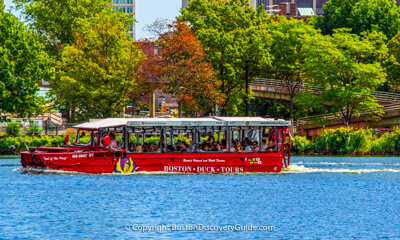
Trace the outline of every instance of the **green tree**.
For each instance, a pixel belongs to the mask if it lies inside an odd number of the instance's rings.
[[[35,93],[39,90],[38,85],[42,78],[48,77],[54,71],[49,66],[50,61],[47,54],[43,51],[44,47],[39,38],[33,31],[27,30],[23,23],[10,13],[4,12],[4,5],[3,0],[0,0],[0,92],[0,109],[4,112],[13,114],[17,114],[24,117],[28,117],[42,113],[45,101],[42,97],[38,97]]]
[[[309,38],[309,42],[307,46],[308,56],[304,64],[305,72],[304,78],[313,89],[314,93],[309,92],[304,94],[301,93],[297,103],[304,106],[323,108],[336,112],[336,117],[342,120],[345,125],[349,126],[353,117],[356,117],[363,113],[369,113],[369,116],[373,119],[379,118],[383,113],[382,109],[373,95],[377,87],[381,86],[386,80],[386,75],[380,58],[388,51],[384,43],[385,38],[383,34],[374,32],[364,37],[349,33],[350,30],[342,29],[334,30],[333,36],[321,36],[317,35]]]
[[[308,44],[307,39],[319,33],[310,26],[301,21],[293,19],[288,20],[286,17],[282,16],[277,18],[276,21],[271,25],[272,45],[270,52],[272,56],[272,62],[271,67],[267,69],[266,76],[275,79],[281,80],[281,88],[287,92],[290,104],[289,107],[289,117],[293,125],[294,102],[297,96],[304,86],[302,76],[304,73],[303,65],[307,55],[307,49],[304,45]]]
[[[129,104],[130,98],[135,92],[138,86],[143,84],[137,77],[137,72],[145,58],[144,54],[139,49],[137,45],[133,43],[130,35],[126,33],[128,27],[129,17],[119,12],[116,12],[111,9],[105,9],[89,21],[82,19],[78,24],[79,27],[74,34],[74,43],[62,49],[62,57],[57,67],[57,74],[52,93],[56,100],[56,104],[70,106],[70,109],[77,110],[81,113],[86,113],[95,112],[103,117],[107,117],[120,111]]]
[[[396,90],[400,90],[400,30],[388,43],[388,47],[390,55],[389,55],[387,63],[387,74],[388,84],[392,89]]]
[[[16,8],[22,10],[23,16],[29,24],[29,25],[35,29],[37,33],[44,37],[46,41],[49,53],[53,56],[59,57],[59,51],[56,49],[73,42],[74,38],[73,33],[78,26],[77,23],[82,19],[88,19],[92,18],[106,7],[111,7],[112,5],[110,0],[82,0],[78,1],[72,0],[12,0],[16,4]]]
[[[221,80],[220,90],[222,99],[224,102],[221,107],[223,112],[233,115],[243,114],[244,110],[243,102],[251,96],[251,94],[245,95],[245,78],[246,68],[249,68],[249,75],[250,77],[257,73],[256,70],[269,65],[270,61],[269,51],[271,39],[266,26],[274,20],[264,10],[260,9],[256,11],[250,6],[248,0],[211,0],[207,1],[203,0],[192,0],[186,8],[182,10],[182,21],[188,21],[196,37],[201,41],[208,59],[217,73],[217,77]]]
[[[374,31],[378,31],[383,32],[390,40],[400,29],[400,8],[396,6],[396,1],[388,0],[330,0],[323,6],[324,14],[323,19],[321,16],[316,22],[316,27],[322,30],[322,34],[332,34],[334,29],[343,28],[348,28],[352,30],[352,33],[360,34],[365,31],[371,32]]]

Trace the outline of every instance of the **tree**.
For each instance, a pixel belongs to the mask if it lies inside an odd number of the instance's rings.
[[[35,29],[37,33],[44,37],[46,41],[49,53],[53,56],[59,57],[59,51],[56,49],[64,45],[72,43],[74,41],[74,37],[73,33],[78,26],[77,23],[82,19],[88,19],[92,18],[97,14],[101,12],[104,8],[112,6],[111,1],[107,0],[82,0],[78,1],[72,0],[13,0],[17,9],[23,10],[23,15],[29,25]]]
[[[388,58],[387,67],[388,83],[391,88],[395,90],[399,90],[400,88],[400,83],[399,85],[400,77],[400,30],[388,43],[388,47],[390,55]]]
[[[196,38],[189,29],[187,25],[178,21],[173,24],[174,31],[165,33],[160,35],[160,39],[157,43],[161,45],[162,49],[162,55],[158,60],[155,72],[161,80],[165,83],[164,92],[176,95],[178,100],[179,117],[182,117],[182,106],[187,113],[200,113],[211,110],[218,100],[219,96],[217,89],[220,84],[212,67],[207,61],[200,42]]]
[[[0,0],[0,93],[0,108],[4,113],[17,114],[23,117],[29,117],[43,113],[43,108],[45,101],[42,97],[38,97],[36,93],[39,89],[38,84],[42,79],[48,77],[54,71],[49,66],[50,61],[48,55],[43,51],[44,47],[39,38],[33,31],[26,29],[23,23],[10,13],[4,12],[4,2]]]
[[[74,43],[64,48],[63,47],[61,60],[57,67],[57,74],[52,93],[56,100],[56,104],[69,106],[73,109],[85,114],[93,111],[99,114],[103,117],[107,117],[120,111],[129,104],[131,95],[134,94],[138,86],[142,84],[137,77],[137,72],[145,58],[144,54],[140,51],[137,45],[133,43],[130,35],[126,33],[128,29],[127,23],[130,19],[122,13],[116,12],[111,9],[106,9],[89,20],[83,20],[78,23],[79,27],[74,34]]]
[[[320,30],[321,28],[323,34],[332,34],[334,29],[343,28],[348,28],[352,30],[352,33],[359,34],[366,31],[368,32],[377,31],[383,32],[390,40],[400,29],[400,8],[396,6],[396,1],[388,0],[330,0],[323,6],[324,14],[323,18],[318,18],[316,25]]]
[[[221,84],[219,88],[223,100],[222,111],[231,115],[236,115],[243,114],[244,110],[243,102],[252,95],[245,95],[245,78],[246,68],[248,68],[250,77],[254,75],[257,69],[270,65],[270,57],[269,53],[271,38],[266,26],[274,20],[261,8],[256,11],[250,6],[248,0],[211,0],[207,1],[201,0],[192,0],[186,8],[182,10],[182,15],[181,19],[190,23],[191,30],[193,30],[195,35],[201,42],[208,59],[217,73],[217,77],[221,80]]]
[[[271,26],[272,44],[270,52],[272,56],[272,62],[271,67],[267,69],[267,77],[281,80],[282,84],[281,88],[282,88],[288,92],[290,104],[290,112],[289,116],[293,127],[293,120],[294,102],[297,96],[304,85],[302,77],[304,73],[304,62],[307,56],[307,51],[304,45],[308,44],[307,39],[317,34],[317,31],[310,26],[306,25],[303,21],[292,19],[288,20],[282,16],[277,18],[276,22]]]
[[[304,78],[311,88],[313,88],[314,94],[310,92],[303,94],[299,98],[297,104],[310,107],[316,106],[320,108],[323,107],[334,112],[337,118],[342,120],[345,125],[349,126],[353,117],[356,117],[363,113],[368,113],[371,119],[378,119],[383,113],[382,109],[373,95],[377,87],[381,86],[386,81],[386,75],[380,59],[387,51],[384,42],[385,38],[383,34],[374,32],[363,37],[350,33],[349,29],[339,29],[334,31],[333,35],[321,36],[317,35],[310,37],[307,46],[308,55],[304,64],[305,72]]]

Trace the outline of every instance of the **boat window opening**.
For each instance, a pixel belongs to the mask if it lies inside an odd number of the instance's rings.
[[[83,130],[79,130],[77,133],[76,140],[74,144],[75,145],[84,146],[88,146],[92,145],[92,135],[91,131]]]

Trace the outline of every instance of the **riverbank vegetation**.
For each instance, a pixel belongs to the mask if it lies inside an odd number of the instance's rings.
[[[316,137],[310,140],[305,137],[295,136],[293,142],[293,152],[299,154],[310,154],[343,155],[392,155],[400,153],[400,131],[396,130],[390,133],[388,132],[379,136],[374,129],[362,129],[356,130],[352,128],[340,128],[336,129],[325,129]]]

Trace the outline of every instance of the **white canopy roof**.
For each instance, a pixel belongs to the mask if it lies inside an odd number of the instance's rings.
[[[93,129],[108,128],[124,126],[128,126],[138,128],[145,128],[161,126],[179,127],[200,126],[208,126],[212,127],[225,126],[243,126],[241,127],[250,126],[289,126],[291,121],[269,119],[260,117],[209,117],[207,118],[112,118],[104,119],[93,122],[89,122],[81,124],[75,126],[75,128],[86,129]]]

